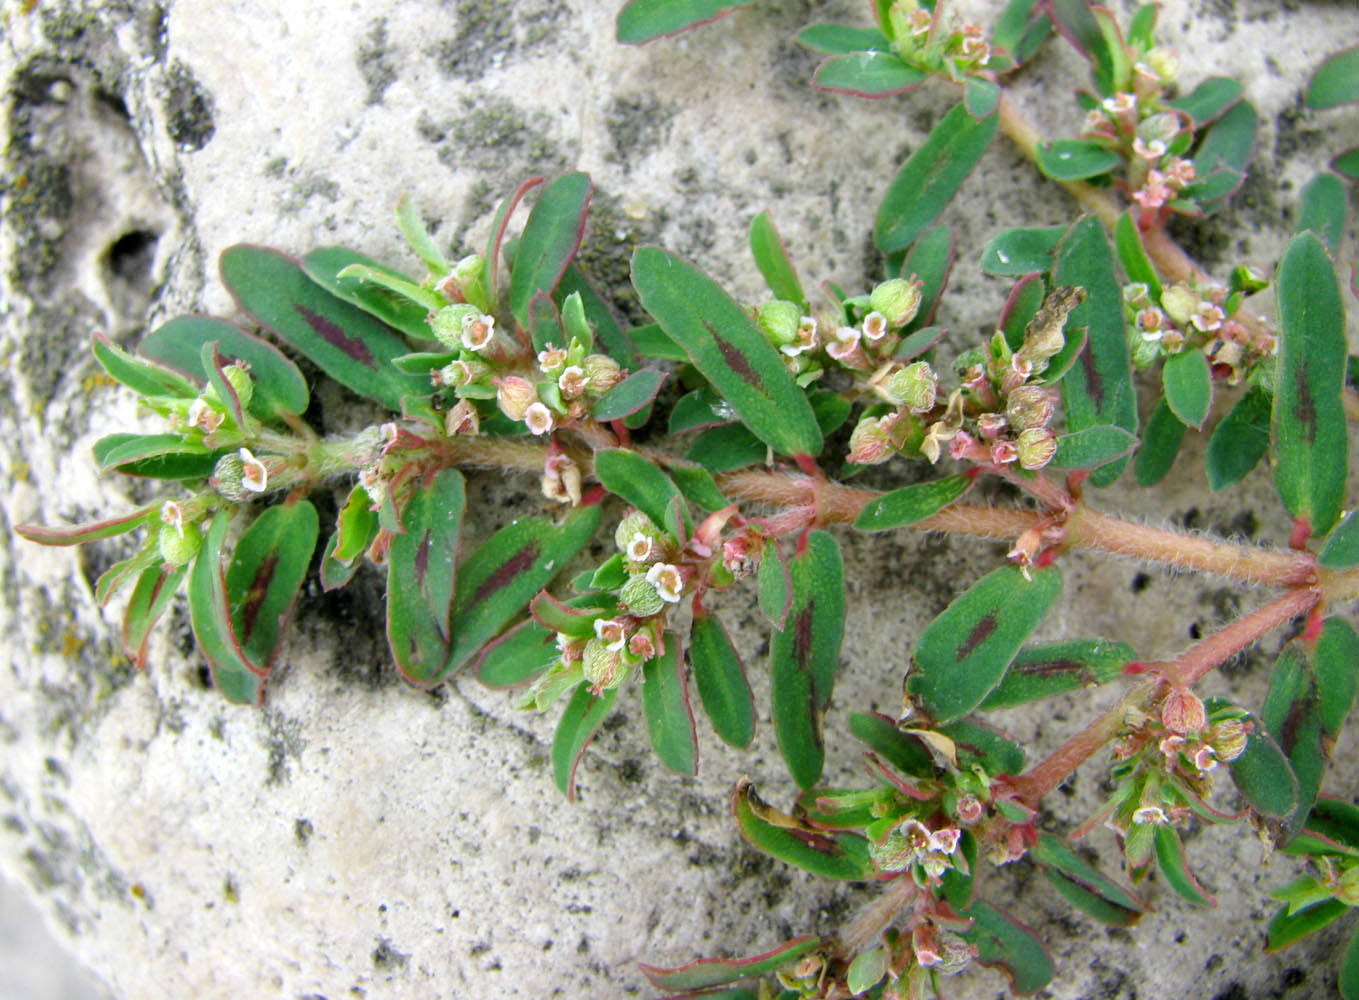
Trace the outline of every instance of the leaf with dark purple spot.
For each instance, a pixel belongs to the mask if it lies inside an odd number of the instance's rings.
[[[988,574],[967,590],[926,627],[916,646],[907,689],[936,723],[947,723],[970,713],[998,686],[1027,636],[1036,628],[1061,591],[1061,573],[1051,567],[1035,571],[1027,580],[1018,568],[1006,566]]]
[[[766,854],[819,876],[850,881],[863,881],[873,878],[874,872],[867,839],[856,833],[828,833],[819,831],[764,803],[755,792],[749,780],[743,778],[733,790],[732,809],[742,833],[754,847]]]
[[[293,504],[270,507],[257,518],[240,538],[226,575],[226,592],[230,600],[232,625],[243,655],[257,672],[266,673],[272,666],[289,616],[307,572],[318,535],[319,525],[316,510],[307,500],[301,500]]]
[[[511,310],[524,328],[533,329],[530,320],[530,304],[537,295],[553,293],[580,245],[586,222],[592,189],[588,174],[578,172],[564,175],[552,181],[541,192],[517,244],[512,268],[509,294]]]
[[[471,555],[459,569],[452,618],[452,649],[439,677],[460,669],[510,622],[520,615],[535,595],[547,585],[592,538],[600,523],[600,505],[591,504],[574,509],[560,524],[546,518],[523,518],[499,530]]]
[[[1307,520],[1313,534],[1326,534],[1338,519],[1343,500],[1348,466],[1347,431],[1343,400],[1344,378],[1347,361],[1344,310],[1331,258],[1316,235],[1307,231],[1291,239],[1277,273],[1277,297],[1281,335],[1271,431],[1276,463],[1274,469],[1275,484],[1291,517]]]
[[[1137,403],[1125,330],[1121,287],[1115,273],[1113,254],[1099,220],[1086,216],[1072,225],[1056,250],[1053,280],[1058,285],[1084,287],[1086,298],[1068,315],[1067,330],[1085,326],[1088,338],[1083,352],[1061,381],[1068,433],[1078,432],[1097,425],[1114,425],[1136,436],[1138,429]],[[1118,478],[1128,461],[1124,457],[1094,470],[1089,479],[1094,486],[1107,486]]]
[[[771,343],[755,325],[749,314],[706,275],[679,257],[655,247],[641,247],[633,256],[632,279],[645,308],[656,318],[667,335],[684,349],[689,360],[734,410],[743,423],[765,443],[784,455],[819,454],[823,437],[806,395],[799,389]]]
[[[1076,639],[1038,645],[1020,650],[999,685],[986,696],[979,707],[983,710],[1002,708],[1097,686],[1118,678],[1126,665],[1137,657],[1134,649],[1128,643],[1099,639]]]
[[[770,638],[771,706],[777,741],[791,774],[801,788],[809,788],[819,780],[824,762],[823,718],[829,706],[844,632],[845,598],[843,562],[836,538],[825,531],[813,531],[805,538],[805,546],[789,562],[792,598],[783,629],[773,631]]]
[[[308,277],[297,261],[276,251],[239,244],[224,251],[220,261],[221,279],[246,313],[323,370],[327,375],[356,392],[399,413],[403,395],[419,395],[428,391],[427,380],[399,372],[390,362],[410,350],[400,336],[366,312],[330,294]]]

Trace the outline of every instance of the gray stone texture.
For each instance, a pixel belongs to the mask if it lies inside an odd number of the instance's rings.
[[[748,848],[731,822],[725,796],[742,773],[783,807],[793,798],[768,723],[762,635],[751,589],[735,589],[717,604],[746,655],[764,725],[749,753],[725,749],[703,725],[699,778],[671,776],[649,752],[636,685],[626,691],[580,768],[580,802],[568,806],[553,788],[547,756],[555,719],[517,713],[511,698],[461,677],[429,693],[403,685],[386,659],[379,574],[367,572],[339,595],[308,591],[263,711],[231,707],[205,688],[184,610],[169,614],[141,675],[121,655],[118,607],[99,608],[91,582],[128,547],[118,539],[83,550],[40,550],[12,535],[15,523],[91,520],[149,497],[148,487],[96,476],[89,445],[109,432],[152,425],[100,371],[85,347],[94,328],[127,345],[181,311],[233,312],[214,270],[221,249],[241,240],[297,251],[338,242],[415,271],[390,219],[399,195],[411,194],[446,249],[481,248],[497,200],[527,175],[583,168],[595,178],[595,211],[583,256],[624,316],[639,318],[626,275],[632,246],[655,241],[695,260],[749,302],[763,294],[744,242],[750,217],[769,208],[805,278],[863,290],[881,275],[867,234],[892,172],[954,100],[942,86],[876,104],[808,89],[817,59],[788,40],[802,23],[866,18],[863,2],[765,2],[692,34],[634,50],[611,40],[618,0],[416,0],[375,6],[303,0],[8,2],[0,26],[6,148],[0,223],[0,472],[8,486],[0,505],[0,873],[26,887],[63,943],[120,997],[618,997],[651,994],[636,965],[760,951],[802,932],[834,933],[874,893],[808,878]],[[1296,869],[1239,827],[1193,831],[1187,850],[1218,908],[1194,910],[1153,881],[1156,909],[1133,932],[1109,931],[1070,911],[1028,862],[987,874],[984,889],[1048,937],[1060,967],[1051,998],[1329,996],[1335,985],[1336,928],[1279,957],[1261,953],[1268,892]],[[1298,97],[1311,66],[1359,37],[1359,14],[1351,4],[1264,0],[1167,0],[1161,19],[1189,86],[1213,72],[1239,77],[1262,114],[1258,159],[1245,189],[1220,221],[1183,229],[1192,250],[1220,276],[1241,260],[1270,271],[1291,228],[1298,188],[1336,151],[1359,143],[1359,112],[1307,113]],[[851,604],[826,772],[830,784],[864,784],[846,712],[898,705],[902,672],[923,623],[1002,557],[1005,546],[901,533],[865,538],[842,530]],[[1065,595],[1042,637],[1098,634],[1134,642],[1146,658],[1165,658],[1266,596],[1231,583],[1080,555],[1065,559]],[[981,244],[1002,226],[1069,221],[1074,204],[999,139],[946,215],[961,253],[940,318],[962,347],[992,328],[1009,286],[977,271]],[[1193,435],[1174,481],[1153,492],[1105,489],[1094,503],[1158,523],[1283,545],[1288,529],[1264,469],[1240,488],[1210,495]],[[1054,135],[1071,134],[1081,118],[1069,95],[1086,73],[1069,47],[1053,43],[1016,84],[1023,106]],[[1103,691],[1001,718],[1041,756],[1117,697]],[[468,483],[475,533],[544,507],[533,478],[472,473]],[[1094,760],[1051,800],[1050,826],[1074,825],[1100,804],[1106,764]],[[1258,706],[1277,634],[1203,685]],[[363,425],[376,415],[334,392],[322,393],[326,430]],[[1342,738],[1327,789],[1352,795],[1357,770],[1353,732]],[[953,997],[994,997],[1004,990],[997,973],[977,969],[951,986]],[[1114,838],[1102,830],[1088,844],[1115,868]],[[898,462],[874,481],[885,485],[923,474]],[[969,0],[958,6],[984,20],[1000,3]]]

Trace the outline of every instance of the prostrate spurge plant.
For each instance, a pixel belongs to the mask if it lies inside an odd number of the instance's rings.
[[[757,958],[645,971],[660,988],[683,995],[922,998],[974,960],[1003,967],[1018,993],[1040,990],[1054,974],[1043,944],[1022,924],[975,893],[982,868],[1030,855],[1072,905],[1114,926],[1132,925],[1146,908],[1136,888],[1154,871],[1191,904],[1212,904],[1189,870],[1180,833],[1192,823],[1248,819],[1286,852],[1311,859],[1311,872],[1280,890],[1268,946],[1278,949],[1359,906],[1359,807],[1318,795],[1324,765],[1356,696],[1359,636],[1333,609],[1359,598],[1359,514],[1340,520],[1348,461],[1346,414],[1356,414],[1335,263],[1347,195],[1339,176],[1324,173],[1304,188],[1298,229],[1275,273],[1276,326],[1243,310],[1270,279],[1242,265],[1222,284],[1197,269],[1165,233],[1171,215],[1211,216],[1245,178],[1257,117],[1234,80],[1205,79],[1180,96],[1175,55],[1154,42],[1156,7],[1137,10],[1125,30],[1085,0],[1011,0],[990,32],[924,2],[877,0],[875,26],[810,25],[798,40],[827,55],[814,80],[822,89],[885,98],[938,78],[961,87],[962,99],[902,167],[880,207],[875,234],[887,275],[866,293],[809,298],[767,214],[754,218],[749,243],[772,297],[751,307],[734,301],[697,267],[655,246],[635,251],[632,281],[654,324],[623,330],[575,260],[592,193],[585,174],[525,182],[502,203],[483,251],[449,260],[403,200],[396,221],[426,270],[415,279],[343,248],[318,249],[300,259],[248,245],[225,251],[220,272],[248,324],[395,416],[358,434],[322,438],[305,421],[309,387],[280,347],[229,321],[180,317],[151,332],[133,356],[96,334],[95,358],[166,422],[165,433],[110,435],[94,448],[100,467],[172,483],[171,497],[97,525],[20,530],[35,542],[70,545],[143,530],[141,547],[97,581],[100,603],[127,591],[123,643],[144,666],[147,634],[181,587],[216,685],[230,701],[258,704],[320,533],[309,491],[353,481],[319,565],[325,588],[344,587],[365,559],[387,569],[390,652],[408,681],[432,686],[467,666],[492,687],[527,686],[521,704],[538,710],[565,701],[552,753],[556,783],[569,797],[576,763],[625,683],[640,683],[650,743],[670,769],[691,774],[698,764],[690,680],[717,735],[738,748],[751,742],[756,711],[741,661],[707,597],[750,576],[770,626],[771,716],[799,798],[783,813],[738,782],[731,809],[752,845],[819,875],[881,885],[882,898],[837,938],[801,937]],[[851,714],[851,733],[868,747],[869,788],[822,788],[825,731],[845,620],[844,572],[833,523],[872,532],[908,526],[1010,541],[1009,557],[925,626],[912,653],[901,715]],[[1167,662],[1143,662],[1128,644],[1089,638],[1025,645],[1060,594],[1062,559],[1085,547],[1276,587],[1279,595]],[[936,220],[1000,130],[1090,212],[1066,226],[1002,231],[985,248],[982,270],[1018,279],[992,337],[940,363],[934,317],[954,262],[952,231]],[[1166,476],[1187,428],[1204,430],[1216,386],[1248,387],[1207,443],[1212,488],[1235,484],[1267,454],[1292,528],[1292,552],[1272,552],[1149,528],[1092,509],[1083,490],[1116,482],[1131,459],[1140,484]],[[1007,98],[1004,83],[1057,28],[1092,62],[1083,135],[1044,143]],[[1122,838],[1127,883],[1102,874],[1039,822],[1043,796],[1107,747],[1113,794],[1073,837],[1103,822]],[[1038,764],[978,713],[1134,676],[1120,701]],[[461,552],[465,466],[533,470],[552,505]],[[1194,694],[1196,681],[1270,631],[1298,619],[1302,630],[1281,651],[1264,704],[1250,709]],[[620,40],[643,42],[743,6],[694,0],[632,0],[619,17]],[[902,456],[949,472],[884,494],[841,485],[860,468]],[[1359,101],[1359,57],[1353,49],[1329,59],[1308,89],[1314,108]],[[599,532],[607,493],[626,502],[612,556],[553,591],[546,589]],[[1002,477],[1028,495],[1022,507],[969,506],[962,500],[980,476]],[[1133,371],[1155,372],[1164,392],[1144,422],[1138,412]],[[1243,814],[1223,814],[1207,798],[1223,773],[1240,789]],[[1341,993],[1359,998],[1359,935],[1342,958]],[[506,239],[515,208],[535,188],[538,196],[517,240]],[[848,456],[825,448],[826,437],[853,419]],[[662,414],[657,395],[669,378],[688,389]],[[1354,150],[1335,159],[1339,174],[1356,176]],[[665,427],[644,448],[632,430]]]

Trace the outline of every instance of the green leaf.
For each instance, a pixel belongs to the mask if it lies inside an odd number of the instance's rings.
[[[249,367],[255,388],[248,409],[256,417],[267,420],[286,414],[302,414],[310,403],[308,387],[299,369],[273,345],[226,322],[206,317],[184,316],[172,319],[149,334],[138,348],[142,355],[159,361],[197,381],[206,381],[208,375],[202,360],[202,349],[206,344],[216,341],[222,356],[227,359],[244,361]]]
[[[1120,83],[1117,76],[1115,55],[1109,42],[1089,6],[1087,0],[1049,0],[1048,9],[1059,32],[1092,63],[1092,79],[1101,96],[1112,96]]]
[[[1311,230],[1322,240],[1330,254],[1337,254],[1344,234],[1348,204],[1348,193],[1342,181],[1332,174],[1319,173],[1304,186],[1300,195],[1300,208],[1295,228],[1295,234]]]
[[[655,368],[643,368],[618,383],[597,401],[591,409],[590,414],[595,420],[604,422],[620,419],[638,411],[649,405],[655,398],[667,376],[665,372]]]
[[[82,525],[55,527],[23,524],[15,526],[15,531],[23,538],[36,543],[49,546],[70,546],[117,536],[155,522],[163,504],[154,503],[114,518]]]
[[[1053,469],[1081,469],[1098,468],[1132,453],[1137,448],[1138,442],[1136,436],[1121,428],[1110,425],[1097,425],[1072,434],[1064,435],[1057,439],[1057,449],[1049,464]]]
[[[669,632],[665,639],[665,652],[643,663],[642,700],[651,744],[664,764],[677,773],[691,775],[697,773],[698,751],[694,716],[690,705],[681,657],[679,637]]]
[[[1313,75],[1308,85],[1305,100],[1310,108],[1319,110],[1359,101],[1359,45],[1334,53],[1326,58]]]
[[[902,331],[907,335],[894,353],[896,360],[908,360],[923,352],[936,341],[937,336],[924,347],[906,346],[916,340],[915,335],[932,322],[956,258],[954,234],[950,226],[940,224],[926,230],[915,240],[905,258],[900,271],[902,277],[915,278],[921,282],[921,301],[915,316]],[[903,357],[903,353],[910,351],[909,357]]]
[[[632,329],[630,336],[639,354],[643,357],[656,360],[687,362],[688,356],[683,349],[663,331],[659,325],[653,323]]]
[[[1211,408],[1213,394],[1212,375],[1208,362],[1202,351],[1192,348],[1167,357],[1163,366],[1163,384],[1166,403],[1184,425],[1200,430]]]
[[[1323,928],[1350,911],[1350,907],[1336,899],[1309,907],[1290,915],[1286,907],[1277,912],[1267,927],[1266,953],[1276,952]]]
[[[702,704],[718,736],[731,746],[742,748],[749,746],[754,736],[755,720],[753,696],[739,656],[720,620],[705,609],[695,608],[689,639],[689,655]]]
[[[1238,101],[1209,128],[1194,157],[1195,168],[1201,183],[1221,169],[1240,175],[1232,190],[1243,180],[1254,149],[1258,115],[1249,101],[1243,99]]]
[[[1270,687],[1260,713],[1261,720],[1287,757],[1298,784],[1298,803],[1291,816],[1285,841],[1300,830],[1316,799],[1327,757],[1324,742],[1324,729],[1318,681],[1309,653],[1300,640],[1294,640],[1283,648],[1271,674]]]
[[[527,683],[559,659],[560,651],[556,646],[554,633],[529,618],[508,630],[501,636],[485,646],[475,662],[474,672],[478,682],[488,687],[499,689],[515,687]]]
[[[146,570],[158,564],[160,560],[158,548],[144,545],[142,549],[127,559],[119,561],[102,573],[95,582],[95,597],[98,604],[103,607],[130,582],[138,578]]]
[[[874,99],[900,95],[917,87],[927,79],[927,73],[909,64],[893,53],[882,51],[860,51],[830,56],[818,67],[812,78],[812,86],[824,91]]]
[[[189,574],[188,591],[191,624],[197,644],[209,663],[215,687],[232,703],[259,705],[262,699],[264,677],[246,660],[234,633],[225,577],[222,567],[224,543],[230,520],[228,513],[220,512],[213,516],[206,529],[203,545],[193,563]]]
[[[1030,850],[1030,857],[1043,867],[1049,880],[1061,895],[1074,906],[1103,923],[1119,927],[1129,927],[1136,923],[1145,911],[1145,906],[1136,895],[1088,863],[1070,847],[1066,841],[1050,833],[1043,832],[1038,834],[1038,841]]]
[[[762,211],[752,219],[749,231],[749,243],[758,268],[775,298],[797,303],[805,308],[807,300],[782,240],[767,211]]]
[[[639,510],[659,526],[665,525],[666,509],[672,500],[682,495],[671,479],[654,463],[631,449],[610,448],[597,451],[594,457],[596,475],[606,490],[620,497]]]
[[[257,673],[265,674],[270,670],[280,647],[283,631],[305,578],[318,536],[318,518],[315,508],[305,499],[295,503],[270,507],[257,518],[239,539],[225,579],[226,594],[230,603],[232,629],[244,658]]]
[[[767,458],[768,447],[744,426],[739,424],[731,424],[706,430],[696,438],[685,456],[688,460],[698,463],[712,475],[717,475],[762,462]]]
[[[909,247],[917,237],[935,222],[979,161],[997,128],[998,115],[975,122],[963,104],[958,104],[941,119],[921,146],[906,162],[892,183],[878,211],[874,239],[882,253],[891,254]]]
[[[1016,277],[1050,270],[1053,262],[1053,255],[1062,237],[1066,232],[1066,226],[1049,226],[1032,228],[1014,228],[1001,232],[990,240],[983,249],[980,268],[988,274]]]
[[[1260,388],[1253,385],[1226,416],[1219,422],[1210,438],[1206,452],[1205,463],[1210,489],[1217,491],[1239,482],[1259,463],[1269,449],[1272,396]]]
[[[431,277],[441,279],[452,270],[452,265],[435,243],[422,221],[413,201],[406,193],[399,198],[396,213],[396,219],[399,231],[414,251],[426,265]]]
[[[393,655],[403,676],[414,684],[431,684],[443,675],[452,637],[451,614],[456,586],[455,569],[460,546],[466,499],[463,477],[457,470],[445,469],[417,487],[400,512],[404,533],[393,535],[388,554],[387,636]]]
[[[139,669],[144,669],[146,661],[146,643],[151,631],[168,606],[188,572],[188,564],[176,567],[152,566],[142,571],[130,599],[125,613],[122,631],[123,648]]]
[[[1317,561],[1320,566],[1331,569],[1347,569],[1359,565],[1359,510],[1351,512],[1338,526],[1331,531]]]
[[[508,196],[500,203],[494,216],[484,257],[486,276],[487,298],[493,304],[500,302],[499,268],[501,249],[504,243],[509,222],[517,206],[530,190],[545,182],[542,177],[534,177],[525,180]]]
[[[1311,812],[1305,825],[1305,832],[1285,847],[1283,853],[1291,855],[1359,855],[1359,807],[1343,800],[1321,796]]]
[[[790,963],[820,945],[820,938],[804,936],[789,941],[766,953],[745,959],[702,959],[677,968],[663,969],[638,962],[638,966],[654,987],[669,992],[680,991],[686,993],[694,991],[703,991],[774,971],[782,966]]]
[[[222,280],[245,312],[323,370],[327,375],[356,392],[400,413],[402,396],[419,395],[428,391],[427,379],[400,374],[391,364],[393,359],[408,352],[407,346],[393,331],[358,308],[336,298],[310,280],[295,260],[264,248],[240,245],[224,250],[220,263]]]
[[[833,23],[814,23],[803,28],[794,36],[794,40],[808,49],[828,55],[845,54],[863,51],[891,51],[891,43],[881,31],[874,27],[865,28]]]
[[[1154,829],[1155,848],[1158,865],[1168,885],[1190,903],[1197,905],[1216,906],[1216,900],[1206,892],[1188,869],[1182,844],[1177,831],[1169,825],[1159,825]]]
[[[575,798],[575,773],[584,751],[604,720],[617,697],[618,689],[614,688],[597,695],[592,695],[586,683],[577,686],[555,732],[551,753],[555,781],[560,791],[572,802]]]
[[[867,991],[880,982],[886,974],[889,962],[889,954],[885,946],[881,945],[861,952],[853,958],[846,975],[846,986],[853,995],[857,996]]]
[[[968,770],[980,768],[990,775],[1018,775],[1024,770],[1025,752],[1010,736],[999,729],[975,719],[965,718],[940,727],[937,731],[953,741],[961,769]]]
[[[1343,402],[1343,381],[1347,361],[1344,310],[1333,265],[1320,240],[1313,233],[1302,233],[1291,240],[1278,270],[1276,285],[1280,324],[1282,331],[1271,432],[1275,463],[1275,484],[1291,517],[1306,520],[1314,534],[1328,533],[1340,514],[1348,466],[1347,433]]]
[[[663,36],[673,35],[717,19],[749,4],[751,0],[735,3],[718,0],[629,0],[617,17],[616,40],[623,44],[642,44]]]
[[[1359,929],[1351,935],[1342,958],[1339,973],[1339,987],[1342,1000],[1359,1000]]]
[[[361,485],[355,485],[338,515],[336,528],[327,543],[322,559],[319,574],[323,588],[328,591],[344,586],[351,580],[361,564],[360,557],[375,539],[380,526],[378,513],[372,508],[370,499]]]
[[[757,599],[760,609],[776,630],[782,631],[785,627],[793,596],[791,574],[781,546],[776,538],[767,538],[764,542],[760,557],[757,579]]]
[[[1005,335],[1007,343],[1013,351],[1018,351],[1022,347],[1027,326],[1037,314],[1046,296],[1046,290],[1040,274],[1029,274],[1022,278],[1012,289],[1002,313],[1000,325]]]
[[[916,777],[932,777],[934,772],[933,758],[923,743],[916,737],[900,731],[895,721],[888,717],[877,713],[851,713],[849,719],[851,732],[881,757],[903,774]]]
[[[417,339],[430,340],[434,336],[428,321],[429,309],[392,289],[388,284],[368,280],[352,274],[340,278],[341,272],[355,266],[390,278],[392,284],[409,280],[404,275],[359,252],[339,246],[314,249],[302,259],[302,268],[314,282],[335,296],[357,307],[388,326]]]
[[[1061,590],[1061,574],[1053,567],[1036,571],[1028,581],[1018,568],[1007,565],[983,577],[925,628],[916,646],[907,688],[936,723],[947,723],[972,712],[1000,682],[1024,640],[1036,628]]]
[[[518,243],[511,274],[510,309],[523,327],[530,328],[529,307],[535,296],[541,293],[552,294],[579,247],[584,231],[592,189],[588,174],[578,172],[564,175],[551,182],[541,193],[530,215]]]
[[[1159,301],[1162,293],[1162,287],[1155,269],[1143,248],[1139,229],[1130,212],[1124,211],[1115,226],[1115,245],[1119,261],[1130,282],[1146,284],[1154,300]]]
[[[1228,765],[1234,782],[1249,806],[1261,815],[1273,819],[1280,819],[1294,812],[1299,802],[1299,783],[1287,758],[1272,737],[1257,723],[1256,731],[1249,733],[1246,751]]]
[[[441,676],[457,671],[510,622],[516,618],[538,592],[544,588],[591,539],[598,528],[601,515],[598,503],[577,507],[559,524],[545,518],[522,518],[499,530],[459,567],[452,617],[452,647]]]
[[[882,495],[866,504],[856,519],[855,527],[861,531],[872,532],[888,530],[916,523],[934,514],[960,499],[973,485],[975,478],[969,475],[956,475],[937,480],[906,486]]]
[[[845,599],[843,563],[839,547],[833,535],[819,530],[807,534],[804,548],[789,561],[792,599],[784,629],[771,633],[770,648],[772,713],[778,745],[794,779],[804,790],[819,781],[824,762],[823,718],[829,706],[844,631]]]
[[[1143,431],[1143,438],[1138,450],[1134,465],[1135,476],[1139,485],[1146,487],[1160,482],[1170,471],[1183,439],[1185,427],[1171,410],[1166,400],[1162,397]]]
[[[731,415],[718,396],[709,387],[703,386],[685,394],[675,404],[668,419],[668,433],[677,434],[696,428],[707,427],[730,422]]]
[[[1073,224],[1059,246],[1054,269],[1054,284],[1084,287],[1086,300],[1069,315],[1066,329],[1087,328],[1087,343],[1076,364],[1066,373],[1061,383],[1068,430],[1075,433],[1097,425],[1112,425],[1136,435],[1138,427],[1137,405],[1125,332],[1121,287],[1115,275],[1113,256],[1099,220],[1087,216]],[[1095,486],[1107,486],[1121,476],[1126,460],[1117,460],[1091,474],[1090,483]]]
[[[227,426],[244,429],[246,425],[244,413],[236,390],[229,381],[224,370],[226,365],[220,354],[218,342],[212,341],[203,345],[200,353],[202,365],[208,380],[208,389],[226,409]]]
[[[1333,742],[1338,736],[1359,692],[1359,639],[1352,628],[1344,619],[1332,617],[1325,620],[1315,646],[1312,659],[1319,694],[1322,729],[1329,741]]]
[[[669,475],[686,499],[701,509],[711,513],[721,510],[730,505],[731,501],[721,492],[712,475],[705,469],[699,466],[688,466],[672,463],[669,469]]]
[[[1037,167],[1048,177],[1060,181],[1082,180],[1107,174],[1121,165],[1123,159],[1116,153],[1108,150],[1096,142],[1082,140],[1060,139],[1045,143],[1039,143],[1036,148]]]
[[[115,434],[99,439],[92,448],[94,457],[102,472],[113,468],[122,474],[139,477],[177,480],[204,479],[210,476],[223,450],[211,451],[179,434],[144,435],[128,434]]]
[[[979,707],[983,710],[999,709],[1100,685],[1122,676],[1123,668],[1137,658],[1135,652],[1128,643],[1097,639],[1077,639],[1039,645],[1020,650],[999,685],[988,694]]]
[[[732,809],[742,833],[752,845],[764,853],[816,875],[840,880],[861,881],[872,879],[874,872],[867,840],[862,836],[851,833],[826,834],[810,829],[792,817],[768,806],[758,797],[748,779],[741,779],[733,792]]]
[[[1332,159],[1331,164],[1332,170],[1352,181],[1359,180],[1359,146],[1342,152]]]
[[[1034,993],[1050,983],[1055,971],[1052,961],[1041,941],[1031,929],[987,902],[978,901],[962,915],[973,919],[972,927],[960,934],[964,939],[978,948],[980,964],[990,967],[999,967],[1008,980],[1012,991],[1021,994]]]
[[[999,105],[1001,90],[998,84],[986,78],[969,75],[964,78],[965,89],[964,104],[971,116],[979,121],[993,114]]]
[[[198,395],[198,386],[174,371],[131,355],[116,346],[104,334],[96,332],[91,339],[91,345],[94,356],[107,373],[117,381],[143,396],[170,396],[182,398],[192,398]]]
[[[1241,98],[1242,86],[1239,81],[1225,77],[1209,77],[1200,82],[1192,92],[1181,98],[1167,102],[1167,106],[1185,113],[1192,119],[1195,131],[1216,120]]]
[[[560,306],[571,295],[579,295],[587,322],[591,325],[597,342],[596,349],[601,349],[626,369],[636,370],[641,366],[638,351],[629,335],[622,329],[608,304],[593,286],[578,264],[573,262],[567,268],[557,287],[556,299]]]
[[[632,276],[643,305],[660,323],[668,335],[684,348],[690,361],[727,401],[750,430],[782,455],[819,454],[823,439],[807,398],[798,388],[772,345],[755,326],[746,311],[694,266],[657,247],[641,247],[634,253]]]

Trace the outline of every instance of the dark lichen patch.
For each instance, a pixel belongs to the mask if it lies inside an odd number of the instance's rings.
[[[314,832],[314,826],[307,818],[300,818],[295,821],[294,828],[294,838],[299,847],[303,847],[307,846]]]
[[[437,43],[433,54],[440,72],[449,77],[471,81],[480,80],[488,71],[496,68],[510,55],[531,49],[553,38],[556,33],[555,21],[562,12],[559,4],[551,3],[505,3],[501,0],[457,0],[453,18],[456,29],[454,35]]]
[[[337,201],[341,192],[340,184],[321,173],[312,171],[291,179],[287,189],[278,197],[278,210],[280,215],[287,217],[296,215],[303,211],[312,200],[319,197],[333,203]]]
[[[398,683],[399,677],[393,666],[385,638],[385,576],[365,565],[345,588],[325,593],[313,573],[309,576],[294,611],[292,630],[294,635],[328,651],[327,673],[347,686],[356,684],[369,690],[377,690]],[[328,521],[324,512],[322,522]]]
[[[302,735],[303,727],[299,720],[288,718],[277,710],[265,709],[263,713],[266,735],[263,742],[268,752],[266,785],[278,785],[291,778],[291,761],[300,761],[306,742]]]
[[[659,241],[659,226],[665,221],[654,217],[636,218],[622,211],[618,197],[596,188],[591,200],[590,212],[585,233],[576,260],[596,290],[613,308],[625,327],[640,325],[651,321],[641,304],[631,281],[631,256],[637,245]]]
[[[605,118],[613,149],[607,156],[610,161],[629,165],[635,163],[665,144],[669,136],[670,124],[677,110],[674,106],[663,104],[652,91],[638,94],[617,96],[611,102]]]
[[[1303,107],[1302,98],[1298,97],[1290,106],[1283,109],[1276,117],[1274,152],[1277,160],[1283,162],[1295,158],[1298,153],[1309,152],[1326,143],[1332,135],[1327,129],[1317,127],[1320,123]]]
[[[558,173],[565,168],[567,160],[551,136],[552,124],[547,115],[537,111],[526,112],[504,99],[487,99],[478,101],[464,100],[462,115],[435,119],[427,113],[422,113],[417,123],[417,134],[437,147],[439,160],[452,168],[460,170],[470,167],[483,172],[493,172],[498,177],[508,177]]]
[[[368,31],[358,48],[357,57],[358,68],[367,88],[366,102],[369,106],[382,103],[386,91],[397,78],[396,65],[392,57],[393,51],[389,43],[386,20],[380,17],[372,21]]]
[[[163,98],[167,121],[167,131],[179,149],[188,152],[200,151],[215,134],[214,109],[212,97],[183,62],[175,61],[167,71]]]

